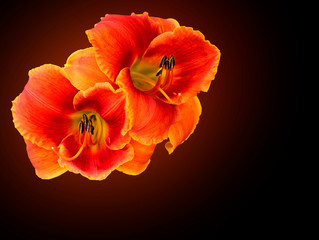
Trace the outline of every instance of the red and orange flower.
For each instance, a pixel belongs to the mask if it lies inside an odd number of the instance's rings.
[[[176,20],[150,17],[146,13],[139,15],[134,14],[130,16],[116,15],[107,15],[92,29],[86,32],[93,47],[76,51],[68,59],[63,69],[53,65],[45,65],[30,71],[28,83],[22,93],[14,100],[12,110],[15,126],[25,139],[28,155],[40,178],[53,178],[68,170],[75,173],[80,173],[90,179],[100,180],[106,178],[115,169],[131,175],[139,174],[146,169],[156,145],[166,139],[169,139],[165,146],[170,154],[175,148],[189,137],[197,125],[201,111],[201,105],[196,95],[201,91],[207,92],[216,74],[220,56],[219,50],[207,41],[201,33],[188,27],[181,27]]]

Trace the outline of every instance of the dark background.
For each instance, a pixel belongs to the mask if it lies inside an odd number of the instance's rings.
[[[252,1],[229,2],[201,1],[119,1],[49,1],[1,2],[1,58],[1,157],[0,166],[2,234],[46,239],[69,238],[73,239],[126,238],[169,239],[175,237],[196,237],[234,234],[238,236],[258,234],[253,236],[273,235],[279,231],[284,235],[289,226],[295,210],[291,206],[292,175],[291,170],[292,160],[300,156],[297,138],[299,131],[297,118],[300,98],[298,82],[300,73],[299,66],[300,59],[294,7],[267,1],[263,3]],[[52,180],[42,180],[37,177],[27,157],[24,141],[12,124],[11,102],[23,89],[28,79],[27,72],[33,68],[49,62],[63,67],[68,56],[76,50],[90,46],[84,31],[91,28],[107,13],[118,14],[142,13],[147,10],[151,16],[176,18],[181,25],[190,26],[199,31],[222,51],[221,59],[216,78],[208,92],[199,95],[203,108],[200,122],[192,136],[171,155],[167,154],[163,144],[158,145],[147,170],[139,176],[133,177],[115,171],[104,181],[91,181],[79,175],[68,173]]]

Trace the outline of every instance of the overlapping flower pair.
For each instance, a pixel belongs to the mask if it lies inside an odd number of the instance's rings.
[[[116,15],[107,15],[92,29],[86,32],[92,47],[74,52],[68,59],[63,68],[49,64],[33,69],[29,72],[29,80],[23,91],[13,102],[12,113],[15,126],[24,138],[30,160],[40,178],[47,179],[56,177],[67,171],[81,174],[89,179],[100,180],[104,179],[115,169],[135,176],[145,170],[157,144],[165,140],[165,146],[170,154],[192,134],[199,120],[202,108],[196,95],[201,91],[207,92],[216,73],[220,57],[219,50],[207,41],[201,33],[188,27],[181,27],[176,20],[149,17],[147,13],[138,15],[134,14],[130,16]]]

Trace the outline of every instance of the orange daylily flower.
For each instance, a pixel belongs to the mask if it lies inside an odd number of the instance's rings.
[[[133,14],[129,16],[117,15],[106,15],[93,29],[86,31],[92,47],[76,51],[68,58],[64,68],[48,64],[29,71],[29,80],[23,91],[13,102],[12,112],[15,126],[24,138],[29,158],[40,178],[49,179],[60,175],[67,171],[81,174],[89,179],[100,180],[105,178],[115,169],[130,175],[137,175],[144,171],[148,165],[157,143],[169,138],[165,146],[170,154],[195,131],[202,110],[197,94],[202,91],[207,92],[211,82],[215,77],[220,58],[220,51],[205,38],[203,34],[188,27],[181,27],[176,20],[150,17],[145,13],[140,15]]]
[[[140,15],[133,14],[129,16],[117,15],[107,15],[92,29],[87,31],[88,39],[94,47],[76,52],[68,59],[65,70],[69,76],[76,75],[79,68],[85,68],[80,62],[88,62],[87,74],[93,70],[99,71],[98,78],[85,78],[71,83],[79,89],[83,90],[106,78],[114,85],[118,85],[127,95],[127,115],[130,116],[129,133],[134,140],[146,145],[156,144],[168,138],[169,142],[165,145],[170,154],[181,143],[186,140],[196,127],[201,113],[201,105],[196,95],[201,91],[207,92],[215,76],[220,58],[220,50],[204,38],[203,34],[188,27],[181,27],[176,20],[151,17],[146,13]]]
[[[146,146],[131,139],[127,132],[129,131],[129,119],[126,113],[126,93],[120,89],[115,90],[103,75],[103,82],[97,83],[92,87],[87,87],[85,91],[79,91],[73,86],[62,68],[48,64],[29,71],[29,80],[23,91],[13,102],[12,112],[15,126],[24,138],[30,160],[36,170],[36,174],[41,178],[46,179],[57,177],[68,170],[75,173],[79,173],[90,179],[100,180],[106,178],[113,170],[122,167],[118,170],[132,174],[138,174],[145,169],[154,150],[155,145]],[[96,83],[100,76],[94,75]],[[77,74],[79,79],[84,76]]]

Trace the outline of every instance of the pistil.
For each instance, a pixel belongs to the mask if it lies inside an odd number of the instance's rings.
[[[165,91],[171,84],[172,83],[173,75],[173,69],[175,65],[175,58],[172,54],[169,59],[168,59],[166,55],[164,55],[159,65],[159,69],[156,74],[156,77],[159,77],[155,85],[154,82],[150,80],[146,77],[143,78],[143,81],[154,86],[149,90],[143,92],[145,92],[151,95],[156,95],[157,92],[159,92],[171,103],[173,103],[171,99]]]
[[[79,124],[78,130],[79,131],[75,134],[78,135],[80,147],[76,154],[74,156],[70,157],[65,156],[61,155],[58,151],[56,151],[54,147],[51,148],[53,151],[55,153],[60,157],[67,161],[71,161],[77,158],[82,152],[85,147],[91,145],[96,145],[99,140],[101,136],[101,131],[97,131],[97,135],[94,142],[93,141],[92,139],[94,135],[94,130],[93,121],[96,122],[98,118],[99,120],[100,121],[96,124],[101,126],[101,120],[94,115],[94,114],[89,117],[85,114],[83,114],[82,118]]]

